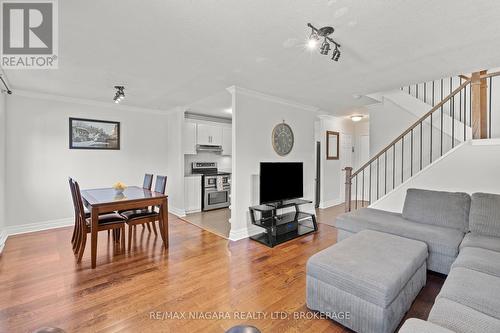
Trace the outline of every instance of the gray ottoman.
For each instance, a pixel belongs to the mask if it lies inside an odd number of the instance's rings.
[[[429,252],[425,243],[371,230],[364,230],[312,256],[307,263],[307,306],[312,310],[318,311],[330,318],[357,332],[393,332],[401,321],[419,292],[426,283],[426,260]]]

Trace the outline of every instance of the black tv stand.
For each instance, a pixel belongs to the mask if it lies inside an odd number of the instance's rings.
[[[312,201],[300,199],[288,200],[249,207],[252,224],[265,229],[265,232],[261,233],[250,238],[267,246],[272,247],[281,243],[318,231],[315,215],[300,211],[299,206],[305,204],[311,204]],[[296,210],[278,214],[277,210],[292,207]]]

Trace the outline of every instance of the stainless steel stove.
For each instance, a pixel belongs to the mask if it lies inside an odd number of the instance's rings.
[[[192,174],[202,174],[202,210],[205,211],[216,209],[230,207],[231,174],[226,172],[219,172],[217,166],[217,162],[192,162]]]

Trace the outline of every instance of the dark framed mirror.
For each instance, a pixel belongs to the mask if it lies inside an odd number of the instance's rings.
[[[327,160],[338,160],[339,158],[339,133],[337,132],[331,131],[327,131],[326,134],[326,149],[327,157],[326,155]]]

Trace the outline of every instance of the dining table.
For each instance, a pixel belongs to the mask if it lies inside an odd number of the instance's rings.
[[[150,190],[137,186],[128,186],[122,193],[118,193],[114,188],[102,188],[81,190],[81,194],[83,202],[86,207],[90,212],[91,224],[90,228],[91,232],[91,267],[96,268],[98,230],[98,220],[99,214],[128,210],[141,209],[148,207],[159,207],[159,225],[160,233],[164,247],[168,249],[168,195]],[[125,235],[120,236],[125,238]]]

